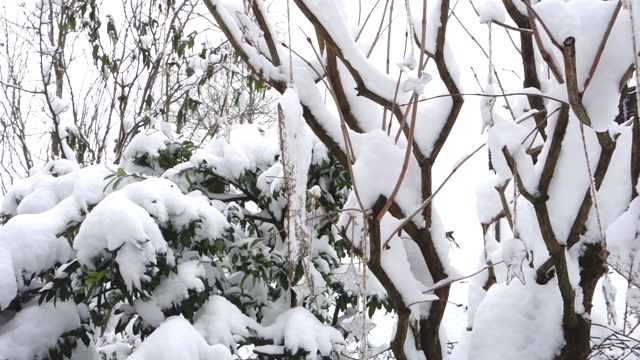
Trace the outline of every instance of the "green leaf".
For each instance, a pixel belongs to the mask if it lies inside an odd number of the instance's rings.
[[[372,318],[374,315],[377,309],[377,307],[375,306],[369,306],[368,308],[368,312],[369,318]]]
[[[88,348],[90,344],[90,339],[86,331],[81,331],[80,336],[81,340],[85,346],[86,347]]]
[[[76,30],[76,19],[74,15],[75,14],[70,14],[69,19],[69,25],[71,30],[74,31]]]
[[[98,45],[97,44],[93,46],[92,52],[92,56],[95,62],[96,61],[100,59],[99,53],[99,49],[100,49]]]
[[[153,105],[154,100],[153,96],[149,95],[148,95],[145,101],[145,105],[147,110],[151,109]]]

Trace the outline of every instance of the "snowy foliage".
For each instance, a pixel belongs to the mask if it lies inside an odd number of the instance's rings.
[[[117,13],[102,16],[95,2],[82,2],[64,18],[87,34],[101,79],[124,97],[124,80],[141,76],[154,84],[136,96],[119,98],[120,126],[113,163],[87,164],[77,121],[62,121],[76,109],[53,87],[64,60],[62,43],[40,44],[43,95],[59,141],[53,159],[8,189],[0,211],[0,358],[15,359],[231,359],[240,358],[337,359],[394,358],[417,360],[569,360],[624,358],[637,352],[640,323],[640,183],[640,123],[636,117],[615,122],[620,98],[640,62],[633,56],[640,47],[640,7],[634,1],[568,0],[490,0],[475,8],[474,27],[487,30],[488,42],[476,40],[450,0],[406,1],[401,16],[388,6],[336,0],[292,0],[284,31],[276,12],[262,0],[240,1],[203,0],[204,17],[215,22],[228,45],[196,47],[197,29],[190,33],[193,3],[157,2],[135,13],[135,26],[126,29]],[[436,168],[463,118],[482,125],[491,168],[477,184],[477,208],[481,229],[462,245],[482,244],[477,267],[473,275],[462,276],[450,262],[450,249],[458,246],[433,202],[440,190]],[[477,95],[465,90],[474,78],[456,63],[453,18],[485,53],[488,81]],[[248,114],[255,92],[266,87],[278,98],[277,126],[270,128],[239,120]],[[517,58],[516,83],[505,80],[494,38],[498,25],[519,33],[519,44],[500,56]],[[466,324],[449,322],[453,284],[468,277]],[[218,70],[227,75],[225,85],[211,88],[221,102],[213,111],[202,105],[205,86]],[[47,12],[65,10],[64,1],[40,3],[36,7],[39,27],[53,26]],[[112,54],[133,48],[140,71],[124,72]],[[370,333],[391,321],[395,323],[381,343],[373,344]],[[208,118],[206,134],[195,135],[199,116]],[[453,164],[451,176],[483,147]],[[452,324],[466,330],[449,342]],[[382,307],[394,315],[379,321]],[[481,105],[462,105],[476,95]],[[407,33],[405,44],[393,37]]]
[[[279,234],[285,223],[284,200],[281,186],[259,185],[262,174],[275,174],[265,181],[271,182],[282,176],[276,138],[260,132],[256,126],[246,124],[231,133],[231,144],[222,138],[214,140],[204,149],[192,154],[189,142],[173,142],[160,132],[141,133],[132,141],[122,168],[113,169],[100,165],[80,169],[66,166],[65,160],[54,161],[15,187],[5,198],[1,212],[8,220],[0,229],[0,252],[3,258],[1,275],[3,320],[0,341],[3,358],[26,359],[45,354],[54,357],[58,354],[80,359],[88,353],[119,357],[118,353],[131,353],[131,358],[177,358],[210,359],[229,358],[240,346],[259,338],[281,348],[280,352],[328,356],[340,350],[344,342],[341,332],[318,321],[328,317],[328,298],[343,291],[340,285],[319,295],[311,311],[295,306],[287,277],[287,252],[283,238]],[[310,168],[317,182],[310,185],[324,189],[317,199],[330,208],[344,195],[341,191],[349,183],[336,177],[345,175],[336,171],[320,147],[315,147],[319,152]],[[340,264],[335,235],[330,231],[317,241],[313,256],[327,282],[339,284],[330,274]],[[37,342],[23,336],[36,326],[35,317],[49,318],[50,327],[37,329],[42,333]],[[307,327],[315,322],[313,333]],[[184,338],[173,338],[177,331]],[[346,300],[355,297],[345,292]]]

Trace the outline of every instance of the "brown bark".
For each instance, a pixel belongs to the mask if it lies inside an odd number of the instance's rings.
[[[532,88],[541,89],[541,85],[538,76],[533,43],[532,32],[525,31],[519,33],[521,46],[520,51],[523,64],[524,75],[523,86]],[[532,110],[533,109],[539,110],[539,113],[534,116],[537,126],[543,139],[546,139],[544,123],[546,121],[544,111],[545,107],[543,99],[538,96],[528,95],[527,97]],[[502,0],[505,6],[509,15],[520,29],[531,30],[531,26],[528,18],[519,12],[511,0]]]

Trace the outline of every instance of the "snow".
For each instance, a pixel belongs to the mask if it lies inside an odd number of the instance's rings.
[[[517,238],[509,238],[502,241],[502,256],[508,270],[506,282],[507,286],[516,276],[520,282],[524,284],[526,283],[526,279],[522,269],[523,263],[526,257],[528,257],[527,250],[523,242]]]
[[[200,69],[196,69],[194,72],[190,77],[186,79],[184,84],[183,86],[183,90],[189,90],[198,84],[204,75],[204,71]]]
[[[135,135],[123,153],[124,159],[122,163],[123,168],[130,172],[147,173],[149,170],[139,165],[135,165],[134,159],[146,154],[152,158],[158,158],[160,151],[167,150],[167,143],[169,140],[165,134],[161,131],[146,130]]]
[[[24,279],[51,267],[57,262],[66,262],[71,255],[71,250],[66,239],[60,238],[56,235],[64,230],[69,222],[73,220],[78,220],[80,215],[74,199],[66,199],[57,207],[41,214],[25,214],[16,216],[0,228],[0,254],[7,261],[1,269],[0,282],[3,286],[0,292],[4,295],[1,297],[0,308],[5,309],[9,304],[7,300],[14,298],[18,289],[14,286],[22,287]]]
[[[255,171],[260,168],[271,166],[279,152],[278,146],[269,135],[263,135],[257,125],[246,124],[235,127],[230,133],[230,141],[228,142],[221,138],[215,139],[208,144],[205,150],[198,150],[191,159],[189,163],[195,168],[205,163],[215,171],[219,175],[229,179],[236,180],[247,170]]]
[[[484,288],[489,276],[488,270],[485,270],[470,279],[467,291],[468,306],[467,307],[467,330],[473,329],[475,315],[479,306],[486,296],[486,292]],[[490,249],[499,245],[489,232],[485,237],[485,248]],[[483,253],[476,267],[476,271],[485,268],[490,260]],[[485,253],[491,253],[491,250],[485,250]]]
[[[608,39],[598,66],[594,74],[588,89],[584,91],[584,85],[605,30],[610,20],[617,2],[606,2],[595,0],[574,1],[566,2],[560,0],[540,1],[533,6],[535,10],[549,29],[555,40],[561,44],[567,37],[574,37],[576,41],[576,66],[579,91],[583,92],[582,101],[591,120],[593,129],[600,132],[607,130],[612,123],[618,111],[619,89],[619,82],[627,68],[632,65],[633,57],[629,15],[628,11],[621,11],[616,20]],[[562,65],[562,55],[547,41],[546,48],[553,51],[556,63]]]
[[[167,254],[168,246],[153,218],[140,206],[131,201],[122,192],[115,192],[107,197],[95,207],[82,224],[73,245],[80,264],[94,270],[94,261],[98,256],[110,257],[109,252],[118,252],[115,259],[119,266],[119,270],[129,290],[142,288],[141,282],[149,277],[145,275],[148,265],[155,264],[157,255]]]
[[[482,121],[482,133],[487,127],[491,128],[494,124],[494,106],[496,101],[494,85],[488,83],[484,91],[485,96],[480,98],[480,109]]]
[[[140,40],[141,46],[143,49],[148,50],[150,49],[152,40],[150,36],[142,35],[144,36],[140,36]]]
[[[414,70],[417,66],[417,61],[413,53],[408,53],[405,57],[402,62],[400,62],[397,64],[402,71]]]
[[[265,76],[266,79],[278,81],[284,81],[286,80],[280,69],[275,67],[268,59],[246,41],[244,39],[244,34],[237,26],[233,26],[236,22],[237,17],[233,16],[226,7],[230,3],[219,0],[212,0],[211,3],[216,9],[223,22],[228,25],[232,35],[237,43],[241,46],[244,52],[248,55],[249,63],[255,70],[255,72],[260,73]],[[239,13],[242,14],[243,10]]]
[[[329,26],[325,27],[336,44],[341,51],[346,61],[362,76],[365,86],[371,91],[381,96],[388,101],[393,101],[396,85],[396,79],[382,72],[371,63],[355,42],[352,32],[344,21],[335,21],[336,14],[343,14],[336,0],[327,0],[323,1],[311,0],[303,0],[303,2],[319,20],[322,24],[332,24]]]
[[[535,195],[537,191],[538,176],[536,175],[531,158],[526,154],[526,150],[523,144],[531,132],[525,127],[514,122],[506,121],[499,118],[495,118],[494,126],[490,128],[487,143],[491,152],[491,157],[492,163],[501,179],[510,179],[512,174],[502,151],[504,147],[516,162],[518,174],[529,193]]]
[[[374,130],[364,135],[354,135],[351,140],[356,159],[355,163],[352,167],[357,191],[365,209],[371,208],[380,195],[390,198],[393,187],[388,184],[396,184],[399,178],[404,161],[406,150],[395,144],[391,138],[383,130]],[[406,175],[395,200],[405,213],[411,213],[420,206],[420,195],[421,191],[420,184],[419,168],[414,158],[411,158]],[[420,222],[422,218],[416,217],[413,221]],[[354,204],[354,199],[350,199],[350,204]],[[349,198],[355,198],[355,192]]]
[[[205,281],[234,281],[243,274],[226,274],[230,259],[202,258],[193,252],[174,255],[159,229],[167,227],[180,230],[198,220],[194,242],[221,237],[229,230],[242,231],[228,224],[224,215],[233,214],[229,204],[210,200],[198,190],[184,196],[189,184],[177,175],[182,171],[201,167],[233,184],[251,171],[260,172],[256,185],[265,198],[283,190],[285,169],[277,159],[280,152],[275,134],[253,125],[231,126],[223,115],[226,138],[215,139],[186,163],[167,171],[135,165],[135,157],[147,156],[152,168],[160,153],[181,139],[166,122],[155,125],[164,131],[146,131],[135,137],[122,162],[128,178],[115,189],[104,178],[116,169],[100,166],[81,169],[72,161],[56,160],[12,188],[3,201],[2,214],[11,218],[0,229],[0,309],[5,309],[16,295],[24,293],[26,281],[44,270],[55,270],[57,279],[76,276],[55,268],[77,257],[84,270],[93,268],[100,257],[113,258],[130,291],[144,286],[161,255],[178,269],[160,279],[143,299],[133,300],[133,311],[156,330],[144,342],[112,343],[97,350],[124,357],[134,350],[131,359],[229,359],[251,335],[276,340],[274,345],[261,346],[260,351],[277,353],[302,349],[328,356],[343,346],[343,337],[336,329],[318,322],[311,312],[301,307],[290,309],[290,293],[245,314],[222,296],[212,296],[194,316],[193,325],[182,317],[165,318],[163,311],[182,302],[190,293],[204,291]],[[509,264],[494,267],[498,283],[485,294],[486,271],[470,280],[468,325],[474,327],[457,346],[453,359],[550,359],[562,344],[560,301],[556,285],[536,286],[525,256],[536,266],[548,258],[532,206],[521,195],[514,204],[512,180],[506,194],[519,237],[496,242],[489,234],[485,239],[486,255],[480,256],[479,266],[504,260]],[[605,228],[611,268],[640,273],[637,263],[640,202],[630,200],[631,129],[611,124],[617,109],[619,78],[632,62],[627,9],[619,15],[592,80],[582,99],[594,125],[585,129],[589,161],[593,171],[599,152],[593,129],[619,135],[610,170],[597,196],[599,211],[590,213],[582,243],[599,241],[597,216]],[[264,35],[236,0],[235,7],[221,1],[212,1],[228,24],[233,24],[232,35],[249,56],[256,73],[283,82],[295,81],[280,102],[285,113],[289,150],[284,154],[298,168],[293,173],[297,210],[304,225],[306,196],[327,196],[325,180],[307,192],[306,169],[327,159],[327,147],[309,133],[302,115],[313,116],[341,151],[347,149],[334,104],[322,97],[323,85],[315,82],[323,76],[322,61],[311,61],[312,69],[300,59],[288,59],[288,52],[278,45],[284,65],[276,68],[265,56]],[[516,161],[518,173],[530,194],[537,195],[538,177],[547,157],[549,144],[532,135],[533,121],[517,122],[532,113],[525,95],[512,102],[516,119],[512,122],[499,117],[503,110],[494,107],[495,98],[488,99],[469,116],[469,125],[481,121],[490,128],[488,143],[499,175],[477,188],[479,221],[487,224],[503,209],[494,187],[513,177],[500,152],[505,145]],[[399,176],[407,147],[405,136],[396,141],[380,128],[382,109],[351,90],[346,97],[363,134],[346,131],[353,145],[355,184],[366,211],[382,195],[388,198]],[[582,91],[600,40],[616,3],[596,0],[548,0],[531,2],[558,42],[569,36],[576,36],[578,84]],[[0,316],[0,358],[10,357],[1,351],[23,351],[26,360],[49,347],[64,329],[76,327],[86,310],[61,301],[56,306],[28,304],[11,320],[12,310]],[[435,297],[428,291],[450,279],[435,284],[415,242],[395,230],[401,220],[387,215],[382,222],[383,238],[392,237],[382,255],[382,265],[406,303],[411,303],[412,319],[425,315]],[[578,120],[572,115],[547,202],[554,231],[562,245],[590,183]],[[397,79],[375,67],[375,59],[366,59],[364,45],[354,40],[355,29],[347,21],[349,2],[302,0],[328,28],[349,63],[359,71],[370,90],[388,100],[394,95]],[[429,155],[451,108],[451,97],[431,98],[442,94],[435,83],[425,87],[428,77],[415,74],[416,60],[412,53],[401,60],[400,104],[414,91],[424,99],[418,106],[415,142],[424,155]],[[347,264],[335,270],[330,260],[315,258],[322,253],[338,264],[340,260],[327,235],[318,238],[306,226],[299,240],[313,239],[311,277],[315,279],[349,270]],[[412,158],[396,201],[406,215],[421,205],[422,193],[418,163]],[[456,271],[448,265],[449,241],[434,209],[431,235],[449,277]],[[541,67],[542,92],[526,88],[518,93],[543,94],[566,101],[566,87],[555,84]],[[480,22],[507,21],[500,1],[490,0],[478,7]],[[182,82],[186,90],[200,81],[207,66],[221,57],[212,54],[208,60],[193,56],[188,62],[195,75]],[[638,308],[640,291],[633,286],[623,295],[621,285],[603,282],[610,295],[615,286],[621,291],[612,302]],[[435,50],[435,34],[440,24],[440,1],[434,1],[428,16],[427,50]],[[363,247],[368,239],[362,235],[364,216],[356,210],[343,213],[339,226],[353,214],[354,245]],[[577,286],[579,245],[567,253],[572,283]],[[369,273],[366,285],[367,294],[383,298],[387,295],[381,284]],[[61,234],[71,225],[84,221],[72,248]],[[340,66],[340,79],[347,91],[357,85],[345,66]],[[282,195],[266,209],[250,208],[279,215],[286,204]],[[544,45],[562,68],[562,57],[539,27]],[[532,145],[545,147],[536,164],[524,152]],[[65,98],[51,97],[51,105],[59,116],[67,106]],[[459,74],[447,43],[444,56],[457,82]],[[409,357],[421,358],[410,335],[405,344]],[[250,293],[258,302],[266,300],[264,287],[256,286]],[[141,35],[138,46],[148,50],[154,41]],[[51,66],[46,59],[35,73],[50,74]],[[549,117],[546,132],[552,135],[558,115]],[[57,46],[42,45],[45,58],[58,51]],[[63,122],[60,135],[80,134]],[[54,319],[40,328],[28,325],[42,318]],[[592,318],[604,323],[601,303]],[[354,191],[345,207],[359,207]],[[460,43],[451,27],[448,33],[451,45]],[[240,112],[245,111],[246,95],[243,91],[239,99]],[[53,285],[32,283],[32,288],[52,289]],[[523,2],[514,0],[517,10],[527,13]],[[548,115],[558,104],[546,99]],[[261,310],[263,325],[250,318]],[[411,19],[420,38],[420,19]],[[325,300],[320,296],[309,301],[312,307]],[[393,61],[405,56],[393,49]],[[287,61],[294,61],[294,72],[290,75]],[[11,345],[23,342],[31,346],[21,349]],[[151,14],[143,14],[141,21],[148,24]],[[414,223],[423,227],[426,220],[418,217]],[[255,4],[267,13],[263,0]],[[255,239],[247,236],[233,245]],[[397,133],[397,124],[392,124],[391,135]],[[577,303],[583,295],[576,289]],[[484,94],[495,93],[488,86]],[[153,174],[164,179],[148,179]]]
[[[606,231],[607,249],[610,253],[609,260],[613,268],[630,278],[634,278],[640,268],[640,264],[635,260],[640,249],[637,244],[637,236],[639,228],[638,224],[640,219],[640,198],[636,198],[630,204],[628,209],[609,225]]]
[[[74,249],[78,251],[77,257],[81,264],[93,269],[93,260],[101,256],[107,256],[111,253],[117,252],[115,259],[119,266],[120,273],[129,289],[136,288],[141,290],[141,284],[147,277],[148,266],[156,263],[156,257],[160,255],[166,256],[169,263],[173,263],[173,256],[157,225],[170,222],[174,228],[181,229],[197,219],[202,221],[200,229],[196,233],[195,243],[204,238],[220,236],[229,225],[223,215],[194,194],[184,196],[171,181],[163,179],[149,179],[142,182],[129,185],[124,188],[109,195],[93,209],[81,226],[74,243]],[[178,267],[177,277],[171,277],[157,289],[159,305],[165,306],[178,300],[172,297],[180,293],[184,296],[186,289],[203,289],[199,277],[203,275],[202,270],[194,262],[183,262]]]
[[[203,292],[205,287],[202,279],[205,275],[204,269],[198,260],[190,260],[178,264],[177,269],[177,273],[171,273],[167,278],[162,280],[160,284],[154,289],[153,298],[162,309],[166,309],[178,304],[183,299],[188,297],[188,291],[193,290],[197,292]]]
[[[318,352],[323,356],[329,356],[334,351],[339,351],[343,345],[343,338],[341,333],[336,329],[330,326],[320,323],[313,314],[306,309],[301,307],[297,307],[289,310],[277,317],[275,323],[262,329],[260,334],[265,337],[274,339],[276,345],[284,345],[284,347],[294,353],[301,349],[308,351],[311,355],[306,358],[313,359]]]
[[[381,252],[381,265],[389,278],[402,297],[405,304],[412,304],[412,308],[416,310],[415,316],[419,317],[428,315],[431,301],[438,300],[437,296],[425,292],[434,284],[432,278],[424,261],[420,255],[420,250],[413,241],[405,241],[397,236],[393,236],[386,249]],[[397,226],[397,222],[393,221],[386,220],[381,227],[381,238],[386,240],[389,236],[389,232],[394,230]],[[446,259],[446,254],[445,257],[440,259]]]
[[[0,308],[6,308],[25,279],[51,267],[56,263],[66,263],[70,258],[73,251],[64,237],[58,237],[67,227],[71,223],[82,220],[81,212],[100,201],[104,196],[103,189],[105,185],[104,178],[110,172],[103,166],[98,165],[76,170],[78,165],[62,159],[50,162],[42,169],[29,178],[23,180],[7,194],[3,201],[1,213],[13,216],[4,226],[0,227],[0,255],[4,260],[0,270]]]
[[[256,331],[261,328],[256,321],[243,314],[237,307],[221,296],[212,296],[208,300],[194,316],[194,327],[209,344],[222,344],[226,348],[237,349],[239,343],[242,339],[250,336],[250,329]]]
[[[514,359],[531,360],[545,360],[552,359],[559,349],[563,342],[563,338],[561,325],[562,311],[560,294],[556,284],[541,286],[532,281],[524,285],[514,282],[509,285],[499,284],[493,285],[480,305],[475,316],[473,331],[469,333],[458,346],[451,359],[456,360],[510,360]]]
[[[423,71],[418,78],[414,77],[410,77],[406,79],[403,85],[403,91],[408,92],[414,92],[418,95],[424,95],[424,87],[432,80],[432,76],[424,72]]]
[[[453,105],[452,97],[446,96],[435,98],[428,97],[433,94],[434,96],[443,95],[443,92],[434,92],[424,96],[427,101],[422,101],[418,107],[418,113],[416,119],[416,129],[414,138],[419,147],[421,152],[426,156],[430,155],[437,140]]]
[[[632,309],[636,309],[636,310],[640,308],[640,289],[636,287],[632,287],[627,290],[626,297],[626,302]]]
[[[80,320],[76,311],[76,304],[60,301],[56,304],[46,303],[39,305],[35,301],[27,304],[7,323],[2,325],[0,333],[0,358],[4,359],[27,360],[46,357],[50,348],[56,346],[59,336],[66,332],[80,327]]]
[[[584,197],[590,186],[590,177],[587,169],[582,137],[577,119],[571,116],[563,143],[563,147],[549,191],[549,199],[548,203],[549,213],[556,236],[561,243],[565,241]],[[589,150],[588,157],[592,174],[594,173],[599,155],[599,146],[592,130],[585,126],[584,128],[586,145]]]
[[[282,155],[288,204],[288,224],[289,260],[291,264],[298,264],[301,258],[309,255],[309,239],[307,227],[306,202],[307,178],[312,155],[312,140],[311,135],[305,124],[303,117],[303,111],[297,91],[293,87],[289,87],[282,96],[279,103],[284,119],[279,125],[283,136],[280,140],[283,151]],[[305,277],[313,276],[308,272],[314,270],[313,265],[310,269],[306,269]],[[311,289],[311,294],[316,294],[315,289]]]
[[[170,360],[176,359],[193,360],[232,360],[233,358],[228,348],[218,345],[210,346],[196,329],[186,319],[176,316],[169,318],[144,341],[127,359],[130,360],[143,360],[147,359]]]
[[[495,180],[488,180],[476,186],[476,204],[479,221],[483,224],[488,224],[503,210],[498,191],[496,189],[497,184]]]
[[[479,19],[480,23],[489,23],[493,21],[505,23],[506,17],[504,6],[495,0],[488,0],[476,7],[479,14]]]
[[[627,166],[631,163],[631,151],[627,151],[631,146],[631,127],[624,127],[619,129],[621,133],[617,139],[616,150],[613,155],[609,168],[609,173],[605,177],[598,193],[603,195],[598,196],[599,215],[604,227],[608,226],[627,209],[631,200],[631,173],[627,170]]]

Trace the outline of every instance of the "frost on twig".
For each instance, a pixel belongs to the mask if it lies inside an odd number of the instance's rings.
[[[349,264],[346,271],[338,273],[332,273],[333,277],[341,283],[345,291],[354,294],[359,294],[361,287],[364,282],[364,277],[356,271],[354,264]]]
[[[348,332],[347,340],[352,339],[360,340],[365,338],[366,334],[368,334],[376,326],[371,319],[369,319],[367,315],[362,313],[358,313],[353,316],[352,320],[348,322],[342,322],[340,326],[346,331]]]
[[[403,89],[404,92],[414,91],[418,95],[422,95],[424,92],[424,87],[432,80],[432,76],[427,73],[422,72],[419,78],[410,77],[404,82]]]
[[[617,314],[615,306],[615,300],[617,292],[616,288],[611,281],[610,277],[606,273],[602,282],[602,288],[605,302],[607,310],[607,319],[609,324],[616,324],[617,320]]]
[[[527,283],[523,272],[522,264],[527,256],[527,252],[524,244],[519,238],[512,238],[504,241],[503,244],[503,258],[507,267],[507,277],[506,281],[507,285],[516,277],[523,284]]]
[[[492,84],[487,84],[484,91],[485,96],[482,97],[480,101],[480,108],[481,112],[482,124],[481,133],[483,133],[487,128],[491,128],[494,124],[494,106],[496,102],[495,90]]]

